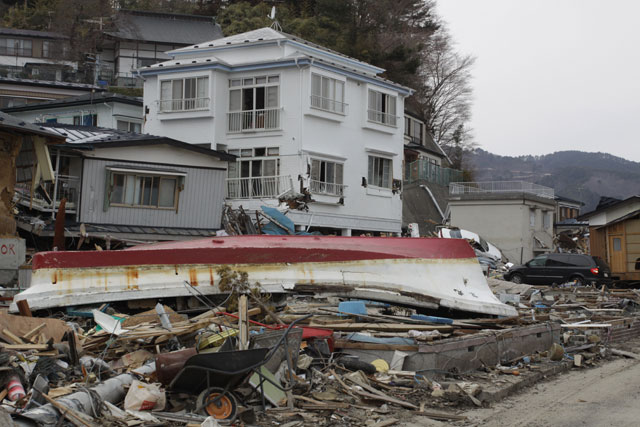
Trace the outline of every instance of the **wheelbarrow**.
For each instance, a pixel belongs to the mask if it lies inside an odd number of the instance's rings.
[[[189,358],[183,367],[170,384],[169,389],[190,394],[198,394],[195,412],[212,417],[220,421],[232,422],[237,414],[238,401],[231,391],[254,373],[258,375],[259,381],[258,388],[261,394],[263,409],[265,405],[264,383],[268,382],[284,392],[291,390],[293,386],[289,387],[283,387],[263,374],[261,367],[271,360],[281,347],[288,348],[287,336],[296,323],[306,319],[309,315],[295,321],[290,324],[275,345],[270,348],[256,348],[247,350],[229,351],[224,351],[213,353],[197,354]],[[289,351],[284,351],[290,375],[294,370]]]

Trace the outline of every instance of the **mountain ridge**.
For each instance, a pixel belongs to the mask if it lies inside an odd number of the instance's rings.
[[[593,210],[596,206],[601,196],[623,199],[640,193],[640,163],[602,152],[587,152],[576,150],[559,151],[543,155],[504,156],[491,153],[482,149],[475,149],[469,155],[468,163],[474,172],[475,181],[521,180],[554,188],[556,194],[586,203],[580,211],[584,213]]]

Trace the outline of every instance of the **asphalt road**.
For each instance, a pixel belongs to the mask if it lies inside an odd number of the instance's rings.
[[[606,362],[597,368],[570,371],[549,381],[543,382],[523,391],[517,395],[506,399],[490,408],[473,410],[466,413],[469,418],[469,424],[488,426],[555,426],[569,427],[584,426],[640,426],[640,361],[625,359],[617,359],[610,362]]]

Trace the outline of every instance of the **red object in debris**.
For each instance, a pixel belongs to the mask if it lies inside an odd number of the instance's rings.
[[[18,376],[16,375],[12,375],[9,380],[7,386],[8,398],[12,401],[16,401],[23,398],[26,394],[22,384]]]
[[[330,351],[333,352],[334,350],[334,345],[333,332],[332,330],[316,328],[307,327],[303,327],[302,341],[309,341],[317,339],[326,339]]]

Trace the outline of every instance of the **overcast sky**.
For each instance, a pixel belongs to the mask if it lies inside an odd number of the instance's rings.
[[[446,21],[459,51],[478,57],[473,72],[474,101],[472,125],[476,141],[487,151],[503,155],[544,154],[564,150],[601,151],[640,162],[640,0],[437,0],[439,15]]]

